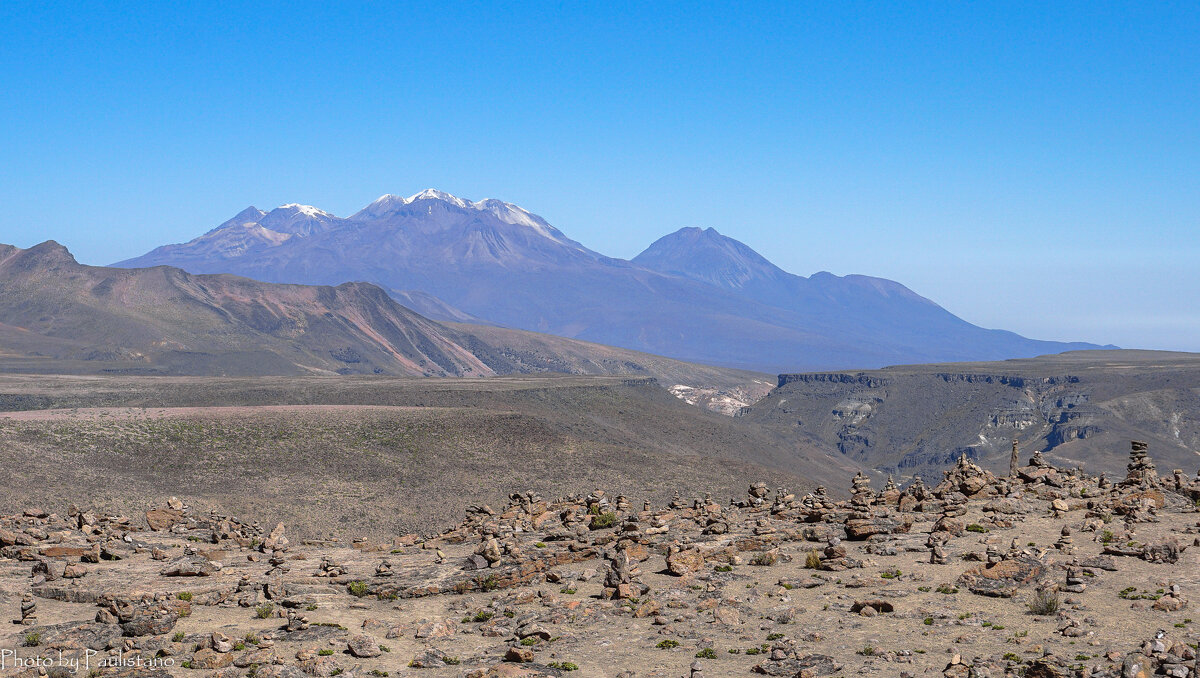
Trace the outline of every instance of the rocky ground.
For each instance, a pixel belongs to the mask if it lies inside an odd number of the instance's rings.
[[[506,507],[473,506],[460,524],[437,535],[401,534],[388,541],[319,541],[288,538],[297,529],[196,510],[173,498],[136,516],[99,515],[81,507],[56,515],[34,507],[0,520],[0,608],[12,621],[0,634],[0,669],[5,675],[285,677],[322,676],[818,676],[866,673],[887,676],[1196,676],[1199,629],[1187,600],[1199,588],[1200,478],[1156,473],[1143,445],[1133,445],[1127,478],[1117,482],[1051,466],[1038,456],[1001,478],[962,459],[939,483],[872,489],[864,475],[853,478],[851,500],[836,502],[822,489],[800,497],[756,483],[737,501],[677,497],[664,507],[601,492],[552,500],[515,493]]]

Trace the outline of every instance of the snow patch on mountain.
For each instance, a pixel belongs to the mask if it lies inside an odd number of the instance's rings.
[[[292,210],[310,217],[317,217],[319,216],[332,217],[333,215],[310,205],[304,205],[296,203],[288,203],[280,206],[278,209],[285,210]]]

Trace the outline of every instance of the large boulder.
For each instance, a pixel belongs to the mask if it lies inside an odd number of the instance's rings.
[[[1012,597],[1019,588],[1039,579],[1046,571],[1045,563],[1032,556],[1020,555],[992,564],[981,565],[967,570],[958,578],[958,585],[980,595],[999,597]]]

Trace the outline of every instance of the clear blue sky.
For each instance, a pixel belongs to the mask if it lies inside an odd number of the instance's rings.
[[[279,3],[64,3],[0,2],[0,241],[25,246],[53,237],[86,263],[103,264],[194,237],[251,204],[264,208],[299,201],[346,216],[384,192],[407,194],[432,186],[468,198],[496,197],[523,205],[595,250],[628,259],[660,235],[684,226],[710,226],[747,243],[792,273],[864,273],[897,279],[972,322],[1046,339],[1087,340],[1133,347],[1200,349],[1200,3],[875,3]]]

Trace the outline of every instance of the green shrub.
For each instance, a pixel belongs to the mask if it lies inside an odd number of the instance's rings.
[[[265,603],[256,607],[256,616],[260,619],[266,619],[272,617],[274,610],[274,605],[271,603]]]
[[[821,569],[821,558],[819,552],[815,550],[809,550],[806,555],[804,567],[808,569]]]
[[[193,594],[190,592],[177,592],[177,598],[182,601],[189,602],[193,600]]]
[[[24,646],[29,647],[37,647],[40,643],[40,633],[36,632],[30,632],[25,634],[24,639]]]
[[[347,590],[350,595],[361,598],[369,594],[369,588],[367,584],[360,580],[351,581],[347,586]]]
[[[594,530],[614,527],[618,521],[618,517],[615,512],[607,511],[598,514],[591,521],[590,528]]]
[[[696,658],[707,659],[715,659],[717,656],[715,651],[711,648],[704,648],[696,653],[695,656]]]
[[[679,642],[673,639],[664,639],[655,646],[660,649],[671,649],[675,648],[679,646]]]

